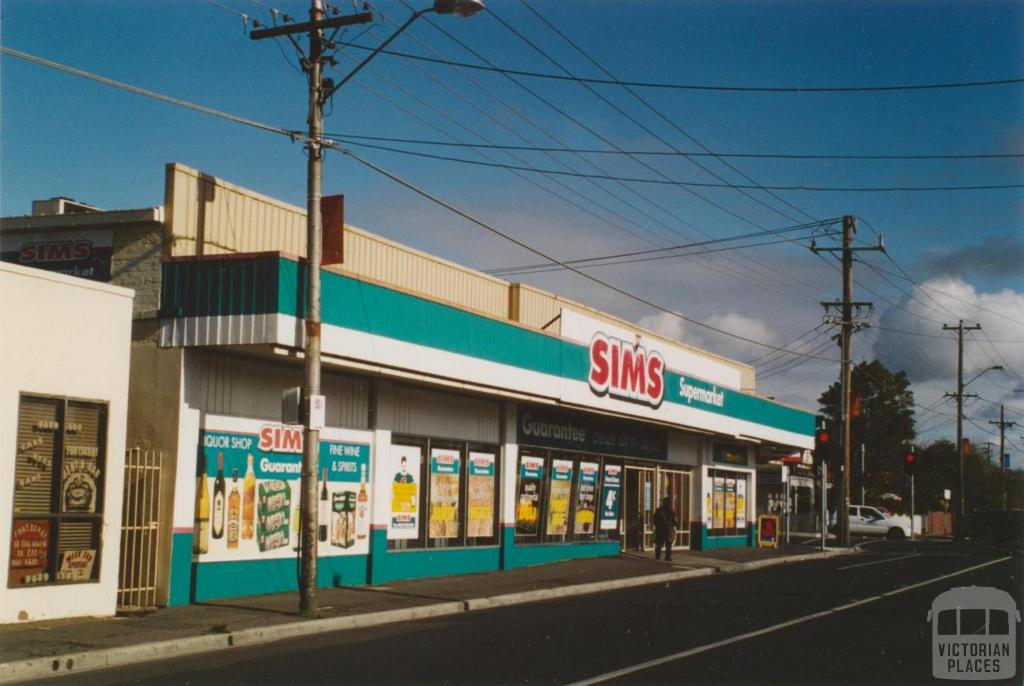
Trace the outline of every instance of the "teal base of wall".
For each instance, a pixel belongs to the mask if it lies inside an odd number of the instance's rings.
[[[751,527],[747,528],[747,534],[732,536],[710,536],[706,527],[701,523],[691,523],[691,547],[695,550],[709,550],[725,548],[748,547],[753,545],[750,537]]]
[[[577,543],[515,544],[513,527],[504,527],[503,532],[504,555],[502,569],[511,569],[573,559],[596,557],[615,556],[620,555],[620,544],[616,541],[600,541]]]
[[[416,549],[400,551],[389,551],[387,545],[387,531],[383,529],[374,529],[371,533],[371,547],[370,570],[368,582],[372,584],[379,584],[391,581],[438,576],[456,575],[498,570],[500,554],[498,546],[470,548],[438,549]]]
[[[193,563],[192,533],[174,533],[172,540],[171,572],[168,604],[173,606],[196,602],[242,596],[298,591],[299,557],[283,559]],[[322,588],[344,586],[365,585],[367,581],[367,555],[319,557],[317,563],[317,587]]]

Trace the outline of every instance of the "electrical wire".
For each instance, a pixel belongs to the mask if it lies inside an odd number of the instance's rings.
[[[579,270],[514,237],[475,217],[328,139],[319,141],[324,147],[338,152],[435,204],[440,206],[495,235],[555,264],[561,264],[567,269],[589,281],[637,302],[713,332],[758,346],[791,354],[836,362],[833,358],[821,357],[792,351],[731,332],[690,317]],[[312,142],[309,137],[297,132],[265,124],[109,79],[24,53],[1,45],[0,52],[74,75],[167,103],[255,128],[285,136],[292,140],[300,139]]]
[[[407,138],[364,135],[349,133],[333,132],[324,135],[347,142],[355,142],[363,140],[389,143],[423,145],[444,147],[483,148],[532,152],[570,153],[608,155],[627,155],[665,157],[700,157],[766,159],[819,160],[963,160],[1024,158],[1024,153],[909,154],[901,155],[870,154],[854,155],[830,154],[739,153],[709,152],[687,150],[678,152],[670,150],[619,150],[603,148],[569,148],[500,144],[458,143],[433,139]]]
[[[687,84],[591,78],[500,67],[493,65],[479,65],[385,49],[380,54],[401,57],[405,59],[515,76],[590,84],[669,90],[734,92],[747,93],[793,93],[798,94],[821,93],[858,93],[937,90],[1002,86],[1024,83],[1022,78],[919,84],[896,84],[869,86],[865,85],[849,86],[752,86]],[[345,46],[370,52],[376,48],[347,42]]]

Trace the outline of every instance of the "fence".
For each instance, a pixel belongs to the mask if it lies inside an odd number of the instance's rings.
[[[156,603],[157,589],[156,585],[159,535],[160,476],[164,453],[140,448],[126,450],[125,463],[123,513],[121,535],[120,566],[117,603],[119,609],[141,609],[154,607]]]

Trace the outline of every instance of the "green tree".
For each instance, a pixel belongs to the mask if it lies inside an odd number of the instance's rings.
[[[866,500],[870,503],[879,503],[903,509],[909,508],[909,500],[903,470],[903,457],[906,447],[915,438],[914,419],[914,397],[905,371],[892,372],[878,360],[856,364],[852,371],[851,394],[851,469],[853,476],[851,483],[851,503],[860,501],[860,452],[864,445],[865,471],[873,475],[873,483],[867,486]],[[820,412],[834,420],[838,432],[841,400],[840,386],[837,381],[819,397]],[[905,500],[881,503],[880,496],[886,493],[894,493]]]

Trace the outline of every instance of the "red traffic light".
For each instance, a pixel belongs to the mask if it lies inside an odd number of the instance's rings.
[[[915,454],[911,452],[910,452],[905,455],[905,462],[909,464],[913,463],[915,459]]]
[[[827,431],[823,430],[818,432],[817,439],[819,443],[828,443],[830,439],[830,435]]]

